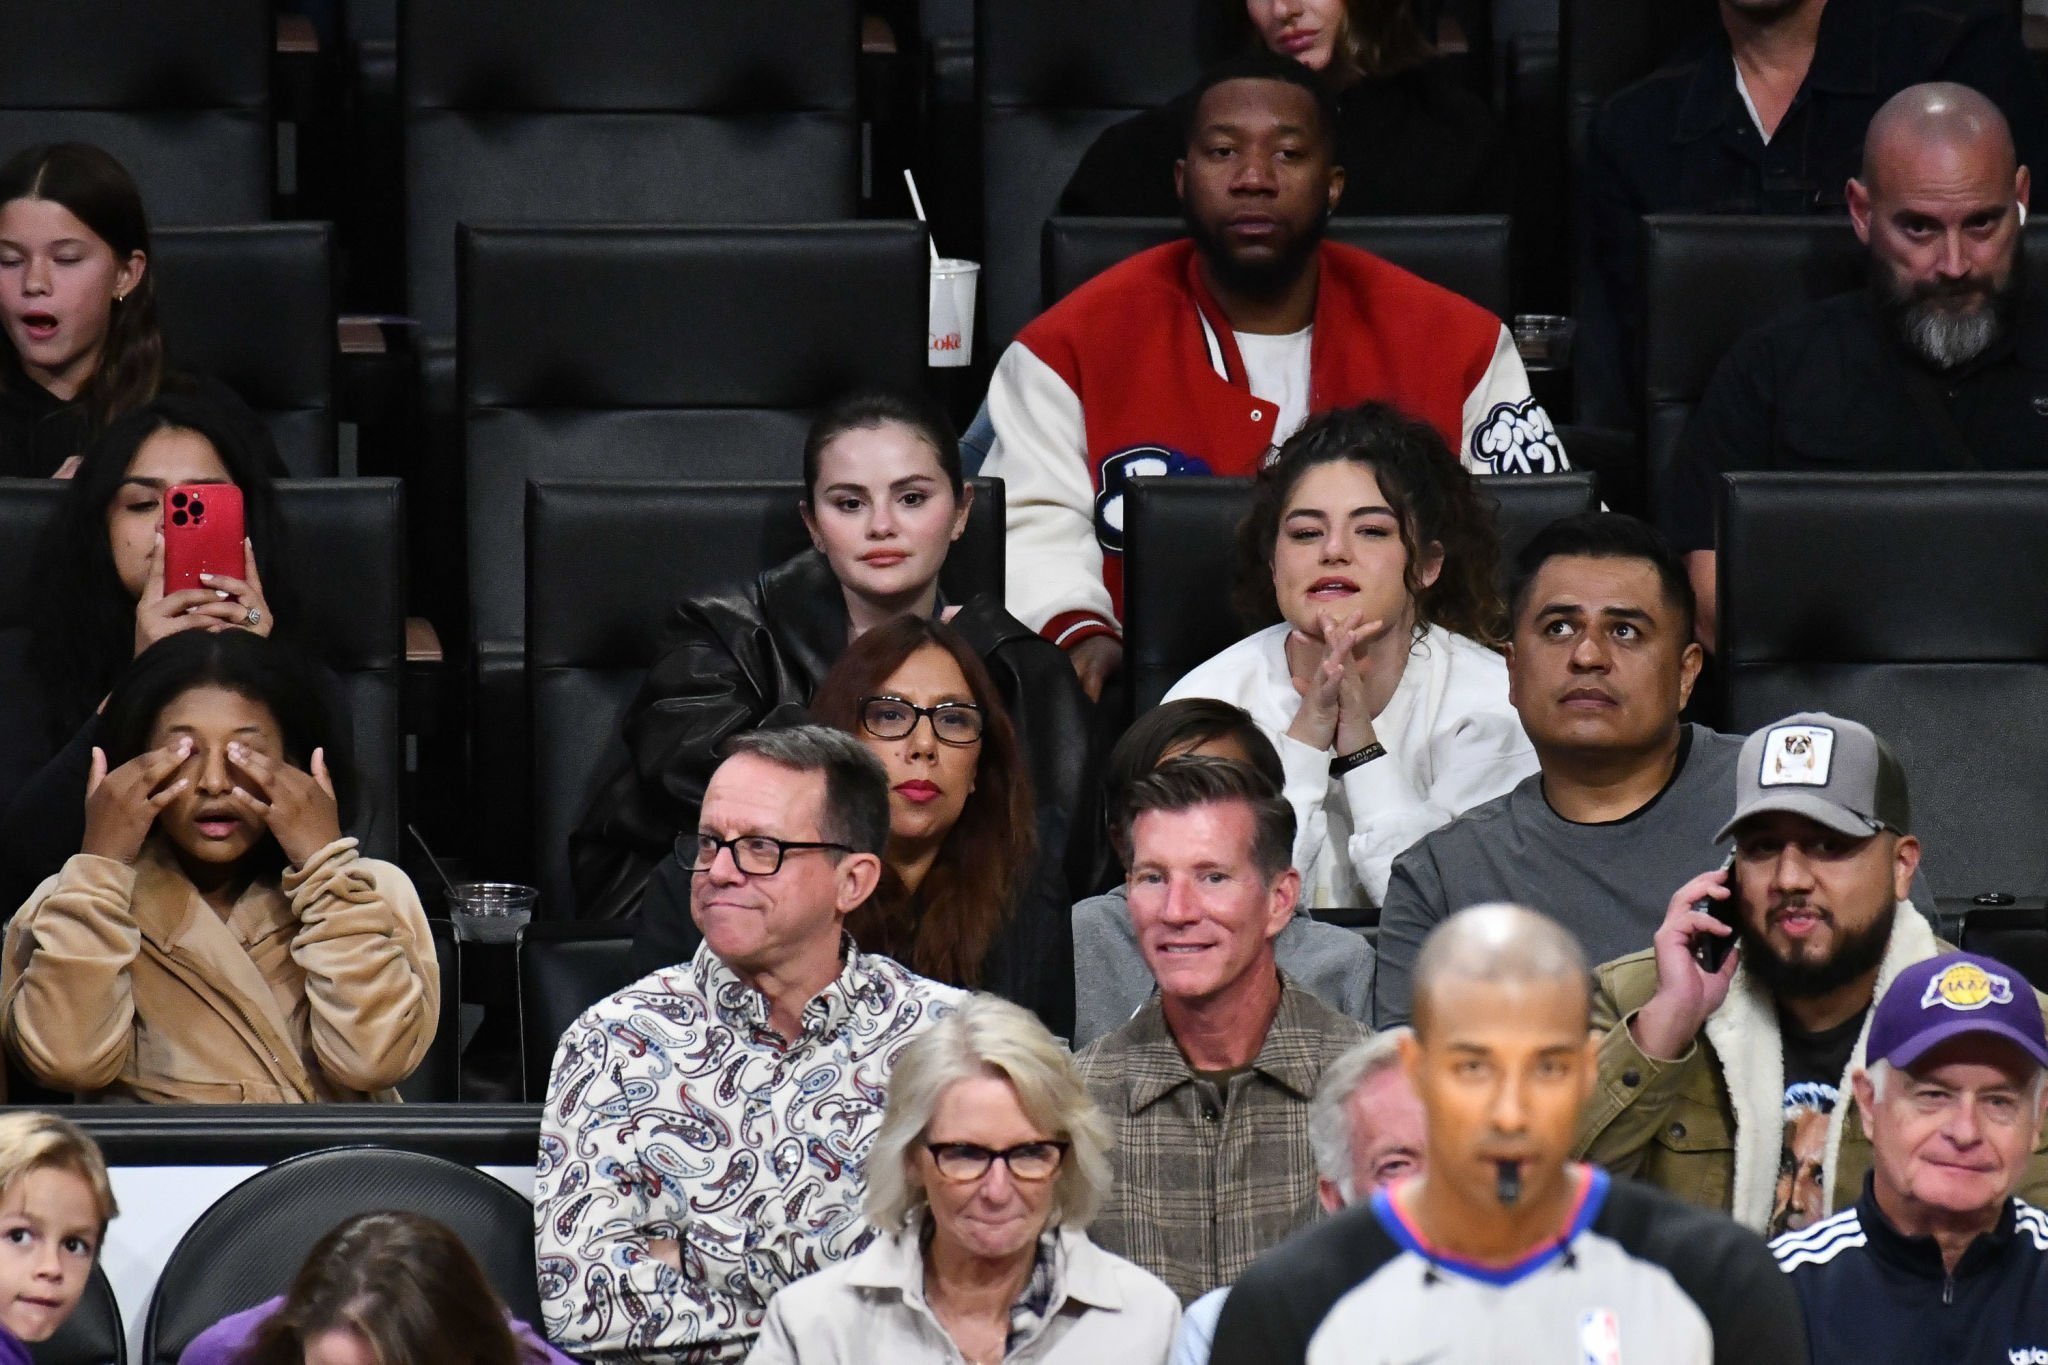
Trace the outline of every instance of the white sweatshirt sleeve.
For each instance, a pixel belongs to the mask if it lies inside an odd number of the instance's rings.
[[[1103,553],[1094,531],[1094,488],[1088,465],[1084,418],[1080,399],[1052,368],[1022,344],[1012,343],[997,364],[986,403],[996,437],[981,472],[1005,480],[1007,608],[1031,629],[1041,631],[1056,618],[1082,612],[1091,621],[1117,631],[1111,597],[1103,579]],[[1054,643],[1074,643],[1082,627],[1068,625],[1069,640]]]
[[[1548,414],[1533,397],[1527,375],[1510,330],[1502,325],[1490,364],[1463,404],[1461,459],[1474,474],[1517,474],[1561,472],[1571,469]]]
[[[1347,850],[1356,876],[1377,906],[1385,904],[1393,861],[1417,841],[1469,809],[1508,792],[1539,766],[1515,712],[1486,710],[1466,714],[1447,732],[1427,739],[1434,749],[1434,780],[1425,791],[1415,783],[1389,743],[1389,754],[1350,771],[1340,779],[1353,826]]]

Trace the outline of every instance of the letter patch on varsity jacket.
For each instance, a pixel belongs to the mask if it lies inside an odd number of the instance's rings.
[[[1119,555],[1123,552],[1125,517],[1124,499],[1129,479],[1142,476],[1208,476],[1213,472],[1204,460],[1157,445],[1133,446],[1113,453],[1104,459],[1099,470],[1099,489],[1095,502],[1095,526],[1098,540],[1106,553]]]
[[[1533,395],[1514,403],[1496,403],[1486,419],[1475,426],[1471,433],[1473,465],[1477,470],[1500,474],[1554,473],[1568,468],[1550,418]]]

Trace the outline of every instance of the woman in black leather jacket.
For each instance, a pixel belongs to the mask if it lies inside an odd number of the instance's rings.
[[[942,601],[937,580],[949,547],[964,528],[972,492],[963,483],[957,441],[944,419],[919,399],[867,391],[835,402],[815,420],[806,440],[802,513],[816,548],[761,573],[754,583],[682,602],[675,609],[667,653],[652,669],[623,719],[624,754],[571,839],[572,874],[582,918],[621,918],[636,912],[650,872],[666,858],[678,833],[694,829],[702,794],[725,740],[782,712],[799,713],[852,637],[906,613],[942,617],[968,641],[990,672],[1016,727],[1034,787],[1039,865],[1062,869],[1087,762],[1086,702],[1062,653],[1008,614],[995,596],[983,594],[956,606]]]

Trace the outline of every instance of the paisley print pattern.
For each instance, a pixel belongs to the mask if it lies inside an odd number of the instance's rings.
[[[769,1025],[767,1002],[704,947],[689,964],[652,975],[588,1010],[558,1044],[543,1116],[535,1190],[539,1279],[547,1336],[572,1351],[609,1361],[743,1361],[776,1288],[857,1253],[873,1236],[861,1214],[863,1160],[880,1120],[892,1061],[908,1042],[963,997],[961,992],[917,976],[888,958],[861,955],[848,939],[841,976],[805,1008],[799,1036],[785,1044]],[[666,1238],[681,1243],[681,1273],[650,1254],[649,1241]]]

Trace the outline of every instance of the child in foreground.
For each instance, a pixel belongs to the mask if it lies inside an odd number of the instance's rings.
[[[108,1223],[118,1212],[104,1160],[94,1141],[74,1124],[45,1112],[21,1110],[0,1114],[0,1365],[32,1365],[28,1345],[51,1338],[75,1310],[89,1281]]]

